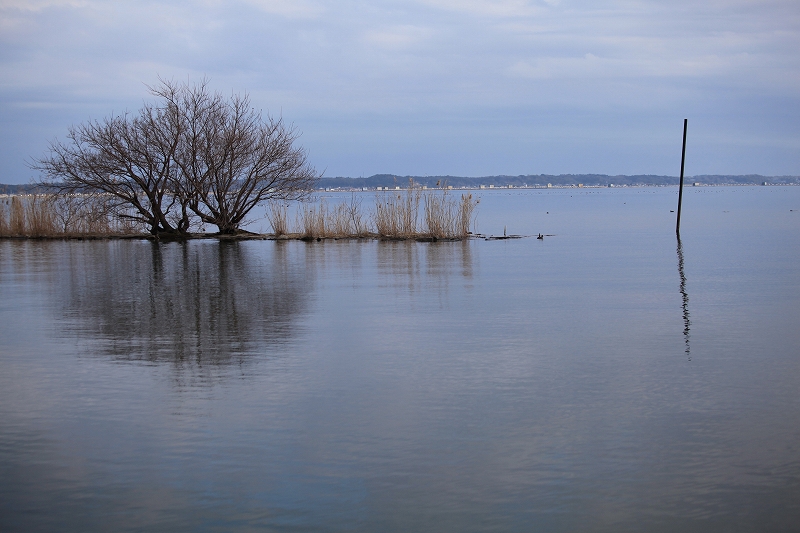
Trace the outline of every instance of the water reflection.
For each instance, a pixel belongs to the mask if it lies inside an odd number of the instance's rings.
[[[682,301],[684,330],[683,330],[685,345],[685,352],[689,360],[691,360],[690,343],[690,327],[691,323],[688,305],[689,301],[689,297],[686,288],[686,278],[684,270],[684,260],[682,244],[679,234],[677,240],[677,246],[678,268],[680,280],[680,292],[682,296]]]
[[[378,243],[377,254],[377,268],[380,275],[396,286],[404,288],[410,293],[415,293],[421,290],[433,290],[443,293],[448,291],[451,278],[458,275],[465,281],[473,281],[475,262],[469,241],[425,243],[402,241],[386,241]]]
[[[250,354],[263,351],[266,346],[286,343],[292,338],[296,319],[305,309],[311,283],[303,261],[292,261],[284,243],[256,247],[249,243],[229,242],[143,243],[99,243],[88,248],[68,247],[66,251],[68,265],[62,270],[68,281],[59,285],[64,288],[62,307],[68,319],[68,329],[93,342],[101,353],[121,359],[160,362],[168,361],[180,366],[218,365],[241,362]]]

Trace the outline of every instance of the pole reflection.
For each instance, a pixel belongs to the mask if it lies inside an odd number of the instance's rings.
[[[689,309],[689,296],[686,287],[687,282],[684,269],[684,261],[683,248],[679,233],[677,239],[677,246],[678,268],[680,280],[680,291],[682,298],[682,302],[684,329],[683,331],[685,346],[685,352],[689,361],[691,361],[690,341],[690,329],[691,323]]]

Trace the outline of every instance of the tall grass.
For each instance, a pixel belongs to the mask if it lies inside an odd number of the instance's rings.
[[[287,222],[287,207],[283,204],[270,204],[267,215],[275,236],[292,234],[303,239],[364,237],[370,235],[383,238],[404,239],[414,238],[433,239],[462,239],[468,237],[475,218],[475,212],[478,202],[470,193],[454,199],[447,190],[425,190],[412,186],[404,192],[394,192],[378,193],[375,197],[374,209],[366,212],[362,205],[363,199],[353,194],[348,201],[329,206],[325,199],[301,204],[295,219],[295,233],[291,232]]]
[[[142,227],[133,219],[115,209],[107,197],[67,194],[33,194],[31,195],[18,195],[0,199],[0,236],[13,237],[51,237],[75,235],[97,235],[128,234],[142,231]]]
[[[7,203],[4,199],[0,199],[0,236],[6,236],[9,234],[9,230],[6,211],[7,211]]]
[[[299,215],[300,219],[301,233],[302,237],[307,239],[320,238],[328,236],[326,232],[327,205],[323,198],[317,205],[313,205],[309,202],[304,202]]]
[[[27,235],[38,237],[51,235],[56,232],[55,214],[52,208],[50,199],[46,196],[37,195],[33,195],[28,202],[25,215],[24,230]]]
[[[475,221],[477,205],[481,201],[478,199],[473,197],[471,193],[469,194],[462,194],[458,211],[458,230],[457,235],[463,238],[470,234],[470,228],[474,225]]]
[[[280,236],[288,233],[288,216],[286,204],[280,200],[273,200],[268,203],[267,212],[267,217],[275,236]]]
[[[461,196],[460,200],[450,197],[446,190],[440,194],[432,192],[425,195],[424,210],[425,233],[429,238],[446,239],[453,239],[466,238],[470,233],[470,227],[474,220],[474,214],[479,200],[473,198],[472,194],[465,194]]]
[[[315,204],[308,202],[302,204],[297,216],[298,234],[304,239],[327,238],[345,238],[364,237],[371,232],[361,207],[363,201],[352,194],[349,202],[340,203],[330,209],[324,199]],[[279,233],[273,223],[273,231],[276,236],[289,232]]]
[[[19,196],[13,196],[11,199],[11,205],[9,221],[9,230],[12,235],[26,235],[26,228],[25,205],[22,201]]]
[[[361,209],[362,203],[362,199],[352,194],[349,202],[339,204],[333,212],[331,227],[332,231],[335,235],[351,237],[363,237],[369,233],[370,228]]]
[[[421,197],[421,189],[409,187],[405,195],[396,193],[389,193],[377,196],[373,220],[378,234],[383,237],[399,238],[416,236],[418,234],[417,227],[418,214]]]
[[[462,239],[469,236],[478,202],[470,193],[454,199],[447,190],[423,190],[412,185],[406,192],[389,192],[376,195],[374,209],[363,209],[363,198],[353,194],[349,200],[329,206],[325,200],[302,203],[296,215],[293,234],[289,225],[289,211],[285,202],[275,201],[267,205],[267,217],[275,236],[288,235],[307,239],[326,238],[354,238],[372,236],[385,238]],[[134,234],[146,231],[133,217],[134,213],[123,211],[109,197],[77,194],[34,194],[0,198],[0,236],[31,237]]]

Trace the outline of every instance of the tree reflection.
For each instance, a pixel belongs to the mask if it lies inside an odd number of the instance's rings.
[[[83,338],[90,338],[101,353],[124,359],[199,365],[219,365],[240,362],[250,354],[263,352],[264,348],[290,342],[296,327],[295,322],[306,306],[310,283],[303,260],[293,261],[284,243],[252,243],[206,241],[184,243],[128,242],[100,243],[87,249],[75,250],[70,255],[68,291],[64,305],[70,326]]]

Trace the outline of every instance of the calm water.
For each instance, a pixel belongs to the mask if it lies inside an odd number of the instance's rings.
[[[483,191],[478,216],[478,231],[556,235],[543,239],[441,243],[353,241],[154,244],[147,242],[0,242],[0,531],[796,531],[800,522],[800,187],[690,188],[685,194],[681,246],[673,233],[677,189]]]

